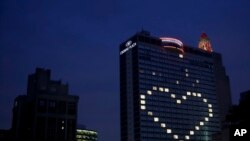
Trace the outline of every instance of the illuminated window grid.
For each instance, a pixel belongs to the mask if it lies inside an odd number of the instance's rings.
[[[190,139],[190,136],[192,136],[192,135],[185,135],[185,136],[182,136],[182,138],[185,137],[186,140],[189,140],[189,139],[192,140],[192,139]],[[196,94],[195,97],[199,97],[199,98],[202,98],[203,96],[198,94],[199,94],[196,92]],[[200,126],[202,126],[203,124],[206,124],[206,123],[203,123],[201,122],[201,125],[200,124],[199,122],[197,126],[199,125],[199,129],[200,129]],[[189,96],[187,95],[186,98],[181,99],[181,97],[178,97],[178,99],[182,100],[188,98]],[[205,100],[206,102],[204,104],[209,102],[209,99],[207,99],[207,101]],[[196,83],[194,79],[193,83]],[[204,118],[204,122],[207,118]],[[182,81],[179,81],[180,83],[182,83]],[[193,97],[191,92],[191,96]],[[207,107],[210,107],[207,105]],[[161,90],[162,93],[163,91]],[[149,81],[150,81],[150,78]],[[201,100],[202,101],[202,99]],[[192,134],[192,132],[191,133]],[[164,73],[163,73],[164,74]],[[178,94],[179,95],[179,94]],[[151,95],[150,95],[151,96]],[[181,96],[181,95],[180,95]],[[207,101],[208,101],[208,102]]]

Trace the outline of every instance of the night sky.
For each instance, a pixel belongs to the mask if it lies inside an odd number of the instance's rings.
[[[120,136],[119,107],[119,44],[124,41],[137,32],[143,29],[150,31],[152,35],[162,37],[162,36],[175,37],[181,40],[187,45],[197,47],[199,37],[202,32],[206,32],[212,43],[213,50],[222,54],[224,64],[231,81],[231,87],[233,102],[237,104],[240,92],[250,89],[249,81],[250,79],[250,45],[249,47],[250,38],[249,34],[250,28],[250,0],[208,0],[204,1],[196,0],[155,0],[151,1],[145,0],[82,0],[74,1],[62,0],[58,1],[52,0],[45,1],[23,0],[1,0],[0,5],[0,128],[7,129],[11,127],[11,112],[13,105],[14,98],[19,95],[26,93],[27,75],[35,72],[36,67],[48,68],[52,70],[52,79],[70,83],[70,94],[80,95],[78,123],[86,125],[89,129],[93,129],[99,131],[99,141],[118,141]]]

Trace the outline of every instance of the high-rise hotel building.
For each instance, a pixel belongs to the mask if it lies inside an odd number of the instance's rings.
[[[160,38],[151,36],[149,32],[143,31],[136,34],[124,42],[120,46],[120,93],[121,141],[170,141],[175,140],[182,141],[186,140],[197,141],[212,141],[213,135],[220,133],[222,129],[222,122],[231,103],[229,80],[225,72],[220,54],[213,52],[210,42],[206,34],[202,34],[197,48],[190,47],[185,45],[179,40],[174,38],[164,37]]]

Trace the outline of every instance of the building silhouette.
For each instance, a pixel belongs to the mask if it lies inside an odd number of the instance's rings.
[[[0,141],[12,141],[13,140],[12,137],[11,130],[7,129],[9,130],[4,129],[0,129]]]
[[[228,115],[227,116],[226,121],[226,125],[229,127],[230,131],[230,141],[235,141],[239,140],[244,141],[248,141],[250,140],[250,136],[247,132],[247,134],[243,136],[245,137],[239,137],[234,136],[234,133],[236,129],[247,129],[248,133],[249,131],[250,127],[250,114],[249,116],[250,111],[249,106],[250,108],[250,90],[249,90],[241,93],[240,96],[239,104],[237,105],[232,106]]]
[[[231,105],[230,87],[229,80],[222,63],[222,59],[220,54],[213,51],[210,41],[205,33],[202,34],[198,47],[196,48],[184,45],[180,40],[174,38],[164,37],[161,38],[152,36],[146,31],[142,31],[131,37],[120,45],[120,101],[121,141],[156,141],[175,140],[208,141],[212,141],[213,135],[222,132],[222,123],[225,119],[228,110]]]
[[[78,102],[79,96],[69,95],[68,88],[68,84],[64,84],[60,81],[51,80],[51,71],[46,69],[37,68],[35,73],[28,76],[28,80],[27,95],[21,95],[17,97],[14,102],[13,112],[12,131],[14,135],[14,140],[17,141],[75,141],[75,136],[77,120],[77,112]]]

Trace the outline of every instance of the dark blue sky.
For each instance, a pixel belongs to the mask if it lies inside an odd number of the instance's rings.
[[[99,131],[99,141],[119,141],[119,54],[118,47],[120,43],[135,33],[143,28],[151,32],[151,35],[176,37],[181,40],[186,44],[196,47],[200,36],[201,32],[206,32],[211,40],[214,51],[219,52],[223,55],[224,64],[230,77],[232,94],[234,103],[238,101],[240,92],[250,89],[249,85],[250,75],[250,48],[249,44],[250,38],[249,34],[250,28],[250,0],[209,0],[205,1],[193,0],[177,0],[173,1],[167,0],[153,0],[155,1],[141,0],[136,1],[128,0],[85,0],[71,1],[63,0],[57,1],[51,0],[45,1],[21,0],[1,0],[0,5],[0,128],[9,128],[11,124],[11,111],[14,98],[18,95],[26,93],[27,75],[34,72],[36,67],[42,67],[52,69],[52,79],[60,79],[64,82],[68,82],[70,86],[70,94],[80,95],[78,123],[87,125],[87,127]]]

